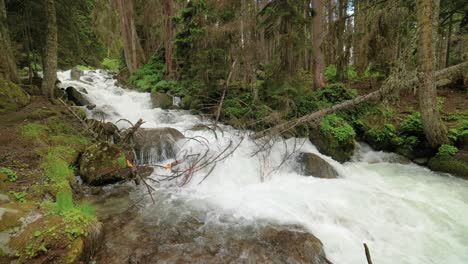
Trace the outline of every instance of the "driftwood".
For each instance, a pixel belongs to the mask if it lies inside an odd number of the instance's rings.
[[[144,122],[143,119],[139,119],[138,122],[126,131],[125,136],[121,142],[120,145],[123,145],[121,146],[128,144],[133,136],[141,126]]]
[[[264,137],[282,133],[291,130],[296,126],[304,123],[317,124],[323,116],[334,112],[352,107],[360,103],[372,100],[381,100],[383,92],[387,88],[385,84],[378,90],[365,95],[356,97],[356,98],[342,102],[331,107],[323,109],[305,116],[282,123],[268,129],[250,135],[252,139],[258,139]],[[467,73],[468,67],[468,61],[463,63],[440,70],[435,73],[436,85],[439,86],[445,85],[458,79]],[[404,83],[406,84],[403,90],[409,90],[418,84],[418,78],[414,78]]]

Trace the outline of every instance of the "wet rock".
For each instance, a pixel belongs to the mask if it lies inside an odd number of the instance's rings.
[[[0,79],[0,113],[15,111],[22,107],[26,106],[30,101],[30,96],[19,86],[9,81],[3,80],[5,79]]]
[[[168,109],[172,107],[173,105],[173,98],[169,95],[164,93],[156,92],[155,91],[151,93],[151,99],[153,107],[156,108]]]
[[[180,140],[184,138],[183,134],[177,130],[172,128],[156,128],[154,129],[140,129],[135,135],[134,139],[135,147],[135,151],[137,159],[140,164],[155,164],[164,160],[174,158],[176,153],[175,144],[178,140]]]
[[[71,80],[80,80],[81,76],[83,76],[84,72],[81,70],[77,68],[73,68],[70,73],[70,76]]]
[[[414,161],[413,162],[418,165],[423,166],[427,165],[427,164],[429,160],[428,158],[416,158],[412,160]]]
[[[326,161],[317,155],[312,153],[301,153],[298,158],[301,165],[301,173],[306,176],[312,176],[320,178],[327,178],[329,179],[338,177],[338,174],[334,168]]]
[[[119,72],[115,77],[117,79],[117,83],[123,85],[123,86],[127,86],[129,84],[128,81],[130,74],[130,73],[127,68],[125,68],[120,71]]]
[[[90,104],[89,100],[80,92],[77,89],[73,87],[67,87],[66,90],[65,89],[68,99],[68,100],[73,102],[78,106],[85,106]]]
[[[90,104],[92,105],[88,105],[85,107],[89,110],[92,110],[96,108],[96,104]]]
[[[92,145],[86,149],[81,158],[79,163],[80,175],[85,183],[95,186],[98,186],[117,182],[130,179],[131,175],[131,172],[127,165],[127,159],[123,151],[116,146],[105,142],[101,142]]]
[[[431,170],[448,173],[452,174],[455,176],[461,177],[468,180],[468,151],[460,151],[453,156],[447,155],[437,155],[429,160],[428,166]]]
[[[82,79],[87,82],[92,83],[94,82],[92,78],[90,77],[86,77]]]

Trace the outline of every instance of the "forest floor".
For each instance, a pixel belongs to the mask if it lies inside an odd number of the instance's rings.
[[[19,263],[40,263],[60,260],[59,263],[71,263],[77,260],[84,247],[82,236],[91,224],[96,222],[94,217],[85,215],[74,204],[71,192],[74,188],[74,175],[72,167],[78,158],[79,150],[84,148],[91,140],[83,134],[81,124],[62,105],[54,105],[44,98],[32,96],[30,104],[16,111],[0,115],[0,263],[10,263],[12,259],[17,259]],[[66,211],[56,211],[58,203],[53,202],[60,192],[70,192],[69,199],[65,195],[65,200],[69,201]],[[34,261],[27,260],[34,256]]]

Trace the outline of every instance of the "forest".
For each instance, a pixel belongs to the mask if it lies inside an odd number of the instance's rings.
[[[468,2],[461,0],[0,0],[0,263],[360,263],[467,263],[468,165]]]

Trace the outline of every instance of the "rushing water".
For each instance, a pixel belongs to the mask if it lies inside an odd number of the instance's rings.
[[[209,130],[193,131],[188,129],[205,121],[185,111],[152,109],[149,95],[116,87],[112,78],[103,71],[87,71],[84,80],[93,81],[89,83],[70,81],[68,70],[58,74],[64,86],[84,87],[91,101],[97,105],[97,109],[106,113],[109,121],[116,121],[122,118],[135,122],[142,117],[146,122],[143,127],[174,127],[189,137],[201,136],[208,140],[211,152],[222,151],[231,140],[235,145],[243,139],[238,149],[230,156],[218,164],[208,178],[200,183],[207,170],[197,173],[189,184],[182,188],[167,185],[155,187],[166,194],[157,202],[175,206],[182,202],[185,209],[204,212],[205,222],[215,222],[227,215],[239,222],[270,221],[282,224],[301,224],[322,240],[327,256],[335,263],[366,263],[362,242],[369,244],[374,263],[468,263],[468,182],[447,175],[432,172],[426,168],[411,164],[392,163],[396,155],[373,151],[363,145],[350,163],[340,164],[320,154],[308,140],[294,139],[276,143],[270,151],[255,154],[256,144],[242,133],[227,126],[223,126],[224,134],[218,133],[218,138]],[[294,144],[295,140],[302,151],[317,153],[331,163],[341,176],[337,179],[323,179],[301,176],[296,173],[294,162],[288,162],[278,170],[274,169]],[[200,151],[200,147],[193,140],[182,147],[190,152]]]

